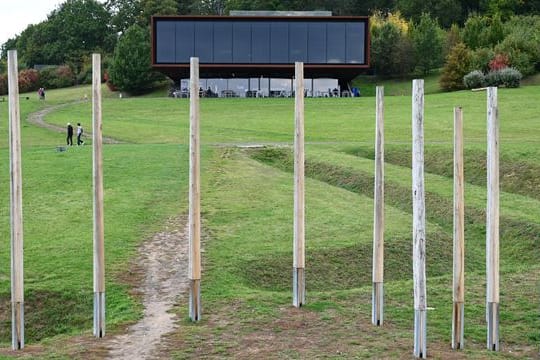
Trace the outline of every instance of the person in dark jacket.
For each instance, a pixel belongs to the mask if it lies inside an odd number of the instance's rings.
[[[73,144],[73,136],[74,130],[72,125],[70,124],[72,123],[68,123],[67,126],[67,145],[72,146]]]

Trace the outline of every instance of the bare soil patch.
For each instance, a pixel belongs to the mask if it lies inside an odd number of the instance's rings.
[[[167,224],[165,230],[155,235],[141,246],[139,250],[139,257],[137,262],[144,274],[144,278],[137,290],[142,296],[142,303],[144,307],[144,314],[141,320],[129,328],[128,333],[108,339],[104,346],[110,350],[106,358],[113,359],[146,359],[153,358],[160,345],[160,340],[162,336],[171,332],[176,328],[176,316],[171,310],[181,295],[186,293],[189,286],[187,278],[188,256],[188,228],[186,219],[184,217],[171,220]]]

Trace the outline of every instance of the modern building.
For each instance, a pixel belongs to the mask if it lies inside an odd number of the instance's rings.
[[[200,64],[200,76],[203,80],[201,85],[206,95],[233,96],[289,96],[293,91],[294,62],[303,61],[308,96],[333,96],[337,93],[351,94],[348,83],[355,77],[369,68],[369,26],[367,17],[335,17],[326,12],[238,12],[228,16],[157,16],[152,18],[152,66],[167,75],[178,83],[179,95],[183,95],[182,89],[187,87],[185,79],[189,78],[190,57],[198,57]]]

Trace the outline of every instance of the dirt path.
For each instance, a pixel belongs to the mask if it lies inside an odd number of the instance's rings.
[[[137,290],[142,295],[144,310],[143,318],[129,328],[128,333],[107,339],[104,345],[108,350],[108,359],[151,359],[158,353],[161,336],[171,332],[176,328],[175,315],[170,312],[180,296],[187,293],[189,286],[187,278],[188,256],[188,229],[187,218],[181,217],[169,221],[163,232],[158,233],[144,243],[139,249],[139,254],[136,264],[143,273],[143,281]]]
[[[45,122],[44,117],[48,114],[64,107],[73,105],[84,101],[81,100],[63,104],[52,106],[50,106],[36,112],[32,113],[28,116],[28,122],[37,126],[61,133],[65,133],[66,131],[65,127],[63,127]],[[110,144],[117,144],[122,142],[109,137],[108,137],[102,137],[103,143]],[[87,137],[92,137],[92,132],[85,129],[84,135]]]

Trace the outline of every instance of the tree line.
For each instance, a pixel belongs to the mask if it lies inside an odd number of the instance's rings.
[[[444,65],[443,73],[454,73],[452,79],[440,82],[443,87],[449,89],[460,88],[463,76],[472,70],[489,71],[489,63],[497,57],[506,65],[515,68],[525,76],[540,71],[540,0],[340,0],[109,0],[103,3],[92,0],[67,0],[49,13],[44,22],[30,25],[22,32],[2,45],[0,51],[0,94],[4,93],[7,50],[17,49],[20,63],[25,72],[23,78],[25,88],[42,87],[52,88],[72,84],[90,83],[91,79],[91,52],[103,53],[105,77],[109,84],[127,92],[138,93],[147,91],[164,78],[150,70],[150,48],[149,24],[151,15],[226,15],[232,10],[329,10],[335,15],[357,15],[370,16],[372,49],[371,60],[373,72],[380,76],[406,76],[412,74],[426,74]],[[453,58],[468,64],[450,64]]]

